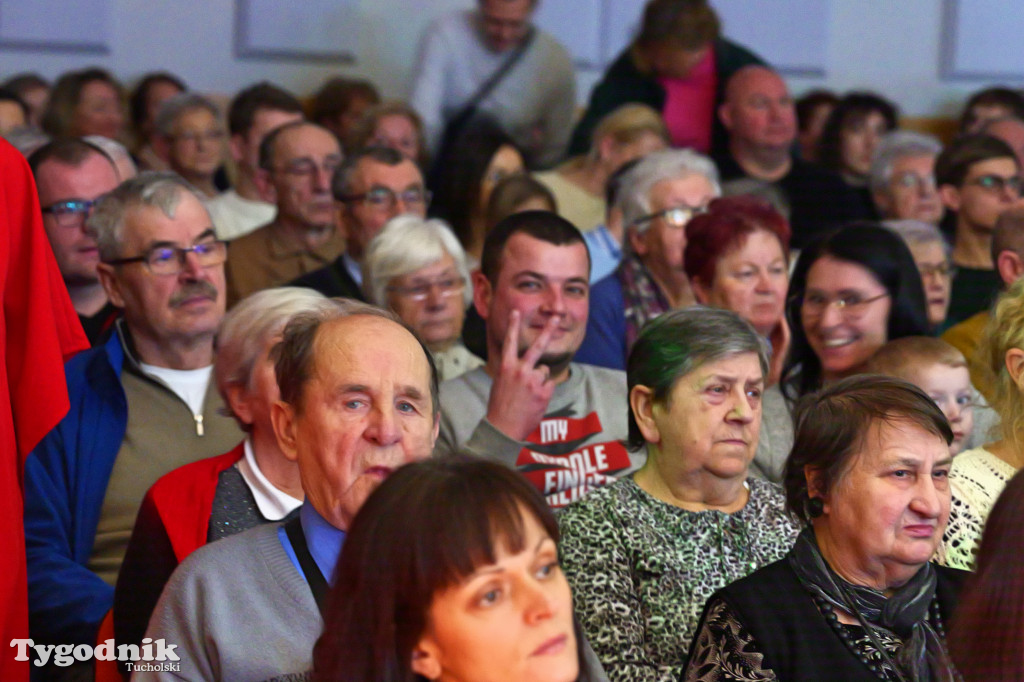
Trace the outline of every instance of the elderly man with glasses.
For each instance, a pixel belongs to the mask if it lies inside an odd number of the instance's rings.
[[[216,239],[210,218],[197,191],[173,173],[145,173],[120,185],[98,202],[88,223],[99,249],[98,275],[110,301],[124,312],[107,343],[74,357],[65,368],[71,407],[67,415],[27,458],[25,469],[25,525],[29,576],[30,634],[39,643],[94,644],[98,626],[112,605],[113,590],[139,505],[147,489],[162,475],[184,464],[228,451],[243,437],[235,422],[222,414],[223,403],[210,379],[214,354],[213,339],[224,313],[224,278],[225,244]]]
[[[331,132],[313,123],[298,121],[284,124],[267,134],[260,145],[259,156],[260,169],[256,176],[256,183],[264,199],[277,205],[277,214],[271,222],[232,242],[226,269],[228,306],[232,305],[249,294],[285,283],[327,265],[342,252],[346,240],[338,228],[335,203],[331,193],[332,182],[343,157],[338,141]]]
[[[311,288],[329,297],[344,297],[359,300],[368,300],[363,279],[362,264],[368,245],[390,219],[403,214],[410,214],[423,218],[432,196],[425,188],[422,174],[416,164],[393,149],[370,146],[348,157],[338,170],[332,188],[334,199],[338,202],[337,221],[346,242],[346,249],[336,260],[327,266],[294,280],[291,285]]]
[[[671,309],[685,307],[695,302],[684,267],[683,255],[686,246],[685,227],[692,216],[705,210],[707,203],[721,194],[716,167],[711,160],[691,150],[662,150],[647,156],[624,176],[618,200],[626,230],[623,259],[617,270],[594,285],[591,291],[591,305],[585,340],[576,355],[577,361],[616,369],[624,369],[629,349],[646,322]]]
[[[945,209],[939,196],[934,173],[936,158],[942,150],[942,144],[934,137],[911,131],[896,130],[887,134],[880,142],[871,165],[869,183],[872,198],[881,218],[892,220],[916,220],[936,225],[941,221]]]
[[[109,301],[97,274],[99,258],[95,237],[86,229],[86,220],[98,198],[118,186],[119,176],[113,161],[99,148],[83,140],[75,138],[48,143],[29,156],[29,164],[35,179],[46,233],[71,300],[90,343],[95,344],[102,341],[116,318],[118,311]]]

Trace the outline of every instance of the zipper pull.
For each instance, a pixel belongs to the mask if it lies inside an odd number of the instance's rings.
[[[196,423],[196,435],[201,437],[204,436],[204,425],[203,427],[204,418],[202,414],[194,414],[194,419]]]

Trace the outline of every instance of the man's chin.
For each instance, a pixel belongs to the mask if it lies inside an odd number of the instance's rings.
[[[573,353],[550,353],[541,356],[537,364],[549,367],[551,377],[557,376],[563,372],[569,365],[573,357]]]

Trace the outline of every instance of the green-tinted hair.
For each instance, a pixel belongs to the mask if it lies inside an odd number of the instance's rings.
[[[652,389],[655,402],[666,404],[679,378],[707,363],[735,354],[751,352],[757,354],[763,375],[768,376],[770,351],[769,343],[748,322],[732,311],[698,305],[665,313],[645,325],[631,350],[627,363],[627,382],[630,393],[634,386],[641,385]],[[635,450],[646,443],[631,409],[628,418],[628,444]]]

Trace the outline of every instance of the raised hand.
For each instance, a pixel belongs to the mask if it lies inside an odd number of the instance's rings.
[[[521,313],[514,309],[509,316],[508,330],[503,343],[501,361],[498,371],[494,377],[488,404],[487,419],[497,429],[514,440],[522,441],[538,427],[546,412],[556,383],[551,379],[549,366],[537,364],[545,352],[559,323],[558,315],[549,318],[540,334],[520,358],[518,351]]]

